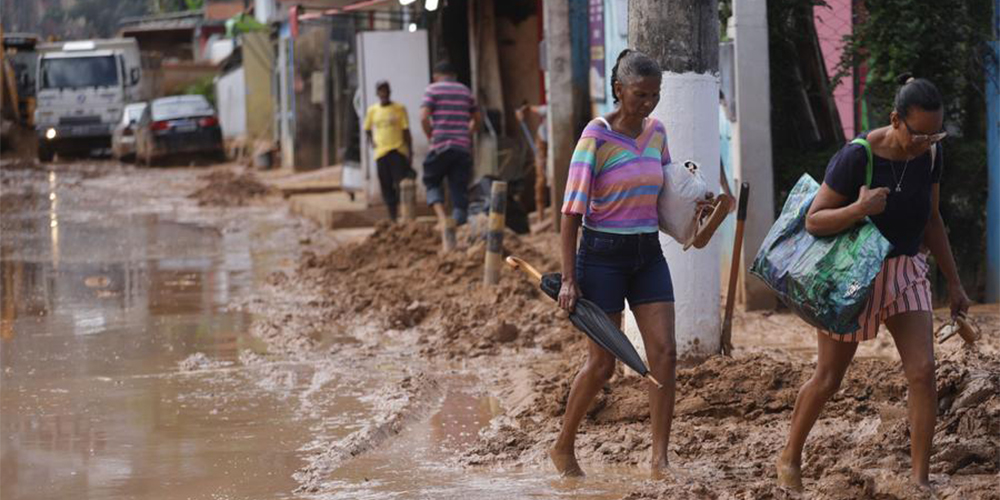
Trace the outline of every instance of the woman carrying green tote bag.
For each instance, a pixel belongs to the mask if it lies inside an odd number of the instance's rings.
[[[892,246],[872,284],[872,289],[858,319],[858,329],[848,334],[835,334],[821,328],[817,334],[818,352],[816,371],[798,393],[787,442],[776,465],[779,485],[802,490],[801,466],[804,443],[824,404],[837,390],[860,342],[873,339],[884,322],[896,343],[908,385],[912,469],[911,478],[918,485],[929,488],[928,473],[936,416],[937,402],[932,331],[932,307],[925,248],[930,251],[948,282],[952,315],[968,310],[970,303],[961,284],[938,206],[943,159],[938,142],[944,138],[942,96],[929,80],[906,78],[896,95],[890,125],[862,134],[872,150],[872,174],[870,184],[866,180],[868,154],[864,145],[852,143],[845,146],[830,160],[823,183],[809,207],[804,228],[815,237],[836,236],[868,218]]]
[[[806,322],[832,335],[843,335],[852,340],[861,328],[859,320],[869,303],[869,298],[876,285],[876,277],[893,247],[867,216],[859,223],[835,235],[818,237],[806,230],[806,221],[809,210],[821,186],[808,174],[803,174],[790,193],[779,217],[768,233],[750,270],[772,289],[785,304]],[[867,154],[867,160],[864,186],[871,187],[873,163],[870,145],[864,138],[858,137],[851,143],[863,146]]]

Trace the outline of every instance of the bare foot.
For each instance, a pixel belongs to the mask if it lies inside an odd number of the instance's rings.
[[[935,489],[927,478],[919,478],[913,477],[912,481],[919,493],[919,498],[923,498],[931,500],[935,500],[939,498]]]
[[[562,477],[582,477],[585,475],[578,463],[573,452],[567,453],[562,452],[552,448],[549,452],[550,458]]]
[[[777,474],[777,482],[780,487],[786,488],[801,492],[804,490],[801,477],[801,466],[791,461],[788,461],[780,457],[776,464]]]
[[[651,464],[651,471],[650,473],[651,479],[658,480],[666,479],[672,475],[669,472],[669,464],[667,458],[662,458],[658,460],[654,460]]]

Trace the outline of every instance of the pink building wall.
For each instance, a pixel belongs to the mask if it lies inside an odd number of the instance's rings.
[[[828,75],[832,77],[835,73],[843,50],[843,37],[852,33],[852,0],[826,0],[827,7],[814,6],[814,19],[818,37]],[[842,80],[841,84],[834,89],[833,93],[845,136],[849,139],[854,137],[856,132],[855,127],[854,84],[850,75]]]

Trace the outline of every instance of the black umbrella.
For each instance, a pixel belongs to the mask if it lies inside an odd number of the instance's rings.
[[[632,344],[625,335],[596,304],[586,298],[579,298],[573,311],[569,316],[572,323],[592,340],[620,360],[630,368],[660,388],[662,384],[653,377]],[[539,283],[541,290],[552,299],[557,300],[562,281],[560,273],[551,273],[543,275],[533,267],[518,257],[510,256],[506,258],[507,264],[515,269],[519,269]]]

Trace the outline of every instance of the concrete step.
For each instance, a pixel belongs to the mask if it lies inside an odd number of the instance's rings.
[[[289,199],[291,213],[303,216],[315,221],[325,228],[336,229],[370,227],[375,225],[379,220],[388,220],[388,212],[383,203],[369,207],[364,193],[356,193],[353,201],[348,192],[338,191],[334,192],[315,194],[299,194],[291,195]],[[433,221],[433,211],[423,203],[417,205],[417,212],[418,220],[430,216]]]

